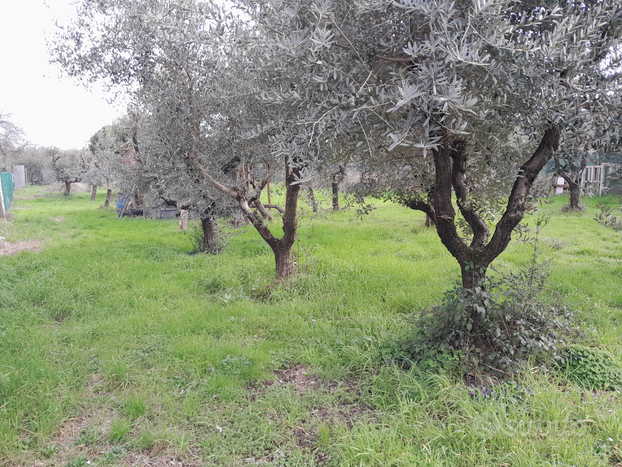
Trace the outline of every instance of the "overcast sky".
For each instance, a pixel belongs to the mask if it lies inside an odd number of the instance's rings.
[[[55,30],[54,19],[65,19],[74,14],[76,8],[71,6],[72,0],[0,0],[0,112],[12,114],[11,120],[25,131],[27,140],[35,145],[56,146],[62,149],[81,148],[96,131],[124,113],[122,108],[108,104],[101,88],[88,90],[81,85],[62,75],[57,67],[49,64],[45,38]]]

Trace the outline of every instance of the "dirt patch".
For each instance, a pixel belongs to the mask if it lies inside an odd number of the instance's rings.
[[[291,426],[291,438],[295,445],[304,453],[314,457],[316,466],[324,465],[330,461],[330,456],[324,449],[323,444],[320,440],[320,426],[329,427],[335,423],[342,423],[351,428],[358,422],[362,420],[376,421],[377,417],[373,408],[361,401],[362,391],[360,381],[355,378],[337,382],[324,381],[308,367],[304,365],[298,365],[293,367],[275,371],[276,380],[271,380],[258,381],[249,388],[252,400],[265,394],[270,386],[286,385],[295,390],[301,398],[310,395],[314,392],[327,393],[326,404],[308,410],[309,417],[306,422]]]
[[[305,429],[301,427],[293,427],[293,433],[296,444],[305,454],[315,454],[317,465],[321,465],[322,461],[325,461],[327,457],[324,453],[321,453],[317,446],[319,437],[317,427]]]
[[[71,186],[70,192],[73,193],[83,192],[90,191],[86,184],[80,183],[72,183]],[[60,192],[58,191],[65,192],[65,186],[64,182],[58,182],[51,185],[47,188],[47,191],[54,192]]]
[[[36,467],[51,467],[64,466],[73,460],[80,458],[88,460],[90,465],[115,465],[127,467],[198,467],[205,464],[194,460],[199,457],[192,450],[183,458],[171,453],[170,447],[166,444],[159,444],[146,451],[128,450],[127,446],[111,444],[109,440],[111,423],[118,415],[115,409],[109,407],[97,408],[91,412],[67,421],[61,426],[59,434],[47,445],[49,457],[43,454],[45,449],[38,453],[32,453],[36,458],[30,457],[23,465],[32,465]],[[98,384],[99,375],[94,375],[92,380],[89,384]]]
[[[32,240],[28,241],[19,242],[11,243],[6,241],[2,242],[0,240],[0,256],[6,256],[15,254],[22,251],[29,251],[40,252],[41,250],[42,242],[39,240]]]
[[[65,220],[63,216],[61,216],[56,218],[54,217],[50,217],[50,221],[51,220],[58,223],[63,222]]]
[[[354,425],[354,422],[361,419],[376,420],[373,409],[365,405],[354,405],[342,404],[335,408],[326,408],[324,407],[314,410],[313,413],[319,419],[328,423],[342,422],[351,429]]]
[[[322,386],[321,382],[318,376],[313,373],[304,365],[297,365],[297,366],[281,370],[276,370],[275,373],[280,383],[288,383],[293,385],[295,389],[302,393],[305,393],[310,390],[316,390]]]
[[[80,457],[91,459],[99,457],[100,451],[93,441],[96,437],[104,437],[106,432],[97,426],[111,418],[111,414],[104,409],[98,409],[92,413],[66,421],[61,427],[58,435],[54,438],[38,453],[29,453],[39,458],[23,459],[25,465],[32,465],[36,467],[49,467],[64,466],[73,459]]]

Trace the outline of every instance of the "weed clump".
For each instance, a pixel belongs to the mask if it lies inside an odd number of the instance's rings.
[[[577,334],[579,329],[572,326],[572,313],[558,300],[554,300],[545,293],[550,273],[548,266],[535,263],[530,268],[516,273],[500,274],[495,278],[488,278],[481,287],[465,288],[458,285],[446,292],[442,303],[418,318],[414,334],[398,345],[404,362],[415,362],[427,369],[444,368],[450,365],[457,369],[482,371],[488,374],[491,370],[498,376],[513,374],[525,364],[528,359],[545,355],[557,356],[567,337]]]
[[[571,345],[558,357],[558,371],[566,378],[572,382],[591,389],[604,390],[615,390],[622,389],[622,369],[616,364],[608,353],[599,349],[578,345]]]
[[[406,362],[416,362],[431,369],[459,365],[461,371],[477,371],[488,373],[492,370],[498,376],[508,376],[516,372],[531,358],[547,355],[557,357],[567,337],[578,334],[578,328],[572,326],[573,315],[558,298],[547,293],[547,287],[550,276],[550,262],[539,262],[538,234],[548,220],[544,218],[536,221],[537,228],[534,237],[526,240],[533,243],[533,253],[530,267],[517,273],[511,272],[505,274],[490,268],[498,274],[493,278],[488,277],[476,287],[467,288],[457,285],[445,293],[443,302],[418,318],[414,335],[400,344],[400,349]]]

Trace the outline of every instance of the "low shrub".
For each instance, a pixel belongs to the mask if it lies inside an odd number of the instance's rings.
[[[622,369],[615,363],[610,355],[604,351],[599,349],[578,345],[573,345],[566,348],[561,354],[558,359],[558,371],[566,378],[572,382],[587,388],[602,390],[615,390],[622,389]]]
[[[398,353],[403,362],[415,362],[429,369],[446,368],[453,363],[454,368],[469,371],[474,370],[486,372],[494,371],[498,376],[513,374],[530,358],[546,355],[557,356],[567,337],[578,334],[578,328],[572,326],[572,314],[559,299],[548,294],[546,288],[549,276],[549,266],[535,263],[531,267],[518,273],[498,274],[493,278],[488,278],[483,287],[465,288],[458,285],[445,293],[442,303],[421,315],[416,321],[414,334],[397,345]]]

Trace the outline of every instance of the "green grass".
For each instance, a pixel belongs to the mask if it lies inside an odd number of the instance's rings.
[[[474,390],[450,375],[429,375],[384,365],[380,346],[411,328],[413,314],[439,302],[443,291],[454,285],[460,271],[433,231],[423,227],[423,215],[383,202],[361,222],[352,211],[337,212],[312,220],[307,216],[301,222],[296,255],[302,274],[287,282],[275,284],[272,252],[253,230],[231,238],[229,246],[218,256],[191,255],[191,232],[178,232],[176,222],[116,218],[114,210],[99,209],[103,195],[93,204],[87,194],[64,195],[30,187],[17,191],[12,221],[0,221],[0,234],[11,242],[40,239],[43,251],[0,257],[0,466],[129,465],[137,459],[174,456],[194,465],[476,466],[495,465],[528,466],[555,465],[607,466],[622,461],[622,412],[619,392],[590,391],[563,380],[544,367],[532,365],[522,376],[495,389],[495,398],[470,397]],[[596,200],[586,200],[587,213],[561,214],[564,197],[539,210],[552,218],[540,236],[545,256],[553,260],[552,288],[562,293],[577,312],[587,336],[582,344],[601,346],[621,364],[622,286],[622,236],[593,222]],[[494,265],[505,270],[529,266],[532,247],[514,241]]]

